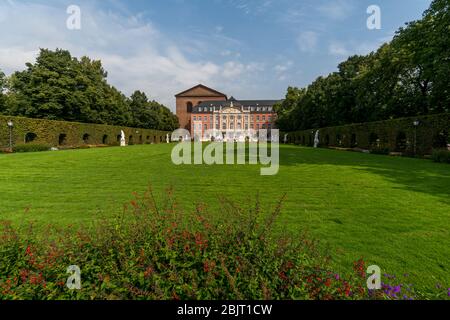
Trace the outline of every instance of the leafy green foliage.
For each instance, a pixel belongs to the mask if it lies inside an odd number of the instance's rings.
[[[4,113],[6,109],[6,96],[4,95],[4,91],[6,87],[6,78],[4,73],[0,70],[0,114]]]
[[[33,144],[23,144],[14,146],[13,151],[16,152],[34,152],[49,151],[51,147],[52,146],[41,144],[35,144],[31,143]]]
[[[434,150],[432,155],[432,159],[436,162],[441,163],[450,163],[450,151],[448,150]]]
[[[35,64],[27,63],[27,69],[23,71],[14,73],[9,80],[8,103],[2,106],[0,94],[0,112],[11,115],[56,120],[75,121],[79,122],[115,125],[132,127],[138,124],[140,128],[173,130],[179,125],[176,117],[165,107],[154,101],[150,102],[146,101],[143,106],[136,103],[133,99],[129,99],[114,87],[107,83],[107,73],[103,68],[101,61],[93,60],[85,56],[80,59],[72,57],[69,51],[60,49],[53,51],[42,48]],[[4,80],[0,72],[0,86]]]
[[[332,147],[355,148],[369,150],[373,153],[382,154],[388,154],[391,152],[400,152],[404,155],[430,155],[434,148],[446,148],[448,143],[450,144],[450,137],[448,133],[450,128],[450,113],[440,114],[380,121],[323,128],[319,130],[320,147]],[[315,130],[303,130],[288,133],[288,142],[290,143],[311,146],[315,136]],[[413,123],[419,121],[419,126],[415,127]]]
[[[176,116],[171,113],[169,109],[155,101],[149,101],[145,93],[136,90],[130,97],[130,107],[134,121],[133,126],[140,128],[153,128],[159,130],[174,131],[178,126],[178,120]]]
[[[450,73],[450,13],[448,0],[434,0],[421,20],[412,22],[405,27],[398,30],[392,42],[381,46],[377,51],[365,56],[353,56],[340,64],[337,71],[325,77],[320,77],[305,89],[289,88],[279,113],[278,126],[285,131],[292,131],[397,118],[449,112],[450,98],[450,83],[447,78]]]
[[[27,135],[33,135],[33,140],[27,142],[32,142],[38,144],[49,145],[53,147],[63,148],[78,147],[85,145],[110,145],[114,146],[119,145],[121,132],[123,130],[126,136],[127,144],[131,139],[135,144],[154,143],[165,142],[167,132],[156,130],[107,125],[40,119],[35,119],[20,117],[0,116],[0,123],[4,123],[0,128],[0,148],[9,146],[9,128],[5,125],[10,119],[14,123],[14,127],[12,131],[12,141],[13,145],[22,144],[27,141]],[[88,137],[88,139],[83,138]]]
[[[63,229],[50,226],[40,233],[33,228],[18,230],[6,221],[2,223],[0,242],[0,299],[116,299],[201,300],[222,299],[226,300],[247,299],[319,299],[332,300],[365,299],[403,299],[393,294],[395,287],[387,285],[390,291],[370,292],[365,288],[366,266],[363,260],[355,261],[353,269],[343,274],[336,273],[331,267],[329,257],[318,247],[318,242],[303,234],[286,234],[277,237],[272,230],[281,211],[282,199],[269,214],[262,211],[258,200],[252,209],[244,210],[226,199],[220,200],[222,217],[210,214],[204,205],[198,204],[194,212],[187,214],[179,209],[175,202],[170,188],[162,205],[155,202],[152,189],[126,204],[122,215],[79,230]],[[72,291],[66,288],[66,268],[70,265],[78,265],[81,270],[81,289]]]

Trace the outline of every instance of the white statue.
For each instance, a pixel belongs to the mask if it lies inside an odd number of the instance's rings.
[[[121,134],[120,145],[121,147],[125,147],[126,145],[126,141],[125,134],[123,130],[121,130]]]
[[[170,138],[168,133],[166,136],[166,140],[167,144],[170,143]]]
[[[319,130],[317,130],[315,135],[314,144],[314,148],[318,148],[320,142],[319,135]]]
[[[288,140],[288,134],[285,134],[284,137],[284,144],[287,144]]]

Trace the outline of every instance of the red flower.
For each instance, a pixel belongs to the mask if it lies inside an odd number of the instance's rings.
[[[31,252],[31,247],[29,246],[27,246],[26,253],[26,255],[32,257],[33,255],[32,250]]]

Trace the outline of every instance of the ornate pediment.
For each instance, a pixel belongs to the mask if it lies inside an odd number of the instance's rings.
[[[241,110],[235,107],[226,107],[222,109],[221,113],[226,114],[237,114],[242,113]]]

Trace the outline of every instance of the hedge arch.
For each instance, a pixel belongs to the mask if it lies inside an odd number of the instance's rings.
[[[336,144],[337,146],[341,146],[342,144],[342,138],[340,134],[336,134]]]
[[[376,148],[380,147],[380,142],[381,142],[379,137],[377,133],[372,132],[369,136],[369,146],[372,148]]]
[[[450,142],[450,139],[449,134],[447,130],[442,130],[442,131],[435,133],[433,137],[433,148],[438,149],[448,148],[447,147]]]
[[[402,131],[400,131],[397,133],[396,142],[396,146],[395,151],[398,152],[405,152],[407,149],[408,143],[407,143],[408,141],[406,133]]]
[[[34,142],[37,138],[37,134],[36,134],[33,132],[29,132],[25,134],[24,141],[26,143],[30,143]]]
[[[103,135],[102,140],[102,144],[107,145],[108,143],[108,135],[104,134],[106,135]]]
[[[85,133],[82,138],[82,139],[84,143],[85,144],[89,144],[90,140],[90,135],[87,133]]]
[[[450,113],[441,113],[441,114],[395,119],[368,123],[354,124],[334,127],[320,128],[314,128],[314,130],[319,129],[322,137],[330,136],[330,146],[339,147],[351,147],[351,135],[356,134],[357,138],[358,148],[386,153],[393,152],[401,152],[405,155],[431,155],[433,149],[444,148],[446,143],[450,145]],[[293,137],[290,141],[296,143],[311,133],[311,129],[294,132],[282,132],[288,134]],[[413,124],[420,122],[418,126]]]
[[[357,135],[354,133],[352,133],[351,136],[350,147],[353,148],[357,147],[358,145]]]
[[[325,146],[329,146],[330,144],[330,137],[328,133],[325,137],[325,141],[324,142]]]
[[[67,135],[65,133],[61,133],[58,138],[58,146],[62,146],[66,145],[67,141]]]
[[[135,128],[84,123],[60,121],[41,119],[34,119],[22,117],[16,117],[0,115],[0,122],[5,124],[10,120],[14,122],[13,135],[12,140],[14,145],[18,145],[26,143],[26,134],[31,133],[36,134],[36,138],[32,143],[48,145],[50,147],[75,147],[85,145],[83,138],[84,135],[89,135],[89,144],[94,145],[102,145],[104,134],[108,136],[108,145],[120,145],[121,131],[124,131],[126,137],[132,135],[137,131],[144,136],[154,137],[163,137],[170,132],[149,129]],[[0,149],[9,148],[10,133],[9,128],[5,125],[0,125]],[[158,143],[157,138],[155,138],[155,143]],[[113,139],[117,136],[117,140]]]

